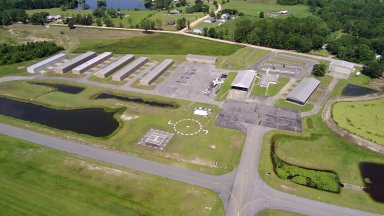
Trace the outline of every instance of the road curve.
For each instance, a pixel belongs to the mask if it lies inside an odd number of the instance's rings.
[[[226,207],[232,187],[233,180],[235,176],[235,171],[221,176],[214,176],[161,163],[148,160],[111,150],[103,149],[98,147],[76,143],[72,141],[65,140],[42,134],[0,123],[0,133],[9,136],[30,142],[38,144],[51,148],[69,153],[88,158],[139,171],[167,178],[198,186],[215,191],[219,195]]]

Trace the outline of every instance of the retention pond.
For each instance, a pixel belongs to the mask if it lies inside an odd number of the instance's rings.
[[[377,93],[378,91],[374,89],[369,88],[357,85],[351,84],[349,84],[343,89],[342,94],[344,96],[362,96],[370,94]]]
[[[55,84],[39,82],[30,82],[30,84],[45,86],[54,88],[58,90],[59,91],[66,93],[73,94],[77,94],[83,91],[84,89],[85,88],[74,86],[62,84]]]
[[[167,108],[178,108],[178,105],[174,103],[169,103],[157,101],[144,100],[144,99],[138,97],[122,96],[112,94],[108,93],[104,92],[106,93],[102,93],[96,96],[95,99],[117,99],[119,100],[131,102],[143,104],[160,107]]]
[[[365,187],[364,191],[368,193],[375,201],[384,203],[384,164],[380,164],[367,162],[364,162],[359,164],[361,175],[364,181]]]
[[[91,108],[68,110],[59,110],[30,103],[0,97],[0,115],[3,115],[36,123],[62,130],[66,130],[97,137],[104,137],[113,133],[119,127],[119,122],[113,117],[114,113],[105,111],[104,109],[98,108]]]

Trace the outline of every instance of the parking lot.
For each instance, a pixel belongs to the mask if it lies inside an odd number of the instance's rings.
[[[254,103],[238,101],[231,100],[227,100],[224,104],[215,124],[219,126],[232,128],[235,129],[239,129],[239,123],[257,124],[260,125],[273,128],[293,131],[300,132],[302,131],[301,119],[301,115],[299,111],[282,108]]]
[[[189,98],[198,99],[203,101],[207,101],[214,100],[215,93],[213,89],[211,93],[205,93],[205,90],[209,88],[210,82],[224,73],[227,73],[227,71],[215,68],[214,65],[191,62],[183,62],[178,66],[164,82],[160,84],[157,90],[161,95],[173,97],[179,97],[189,99]]]

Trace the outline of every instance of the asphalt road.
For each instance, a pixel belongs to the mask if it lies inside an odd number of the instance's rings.
[[[237,170],[222,176],[213,176],[148,160],[114,151],[64,140],[30,131],[3,124],[0,124],[0,134],[4,134],[13,137],[77,155],[123,167],[171,179],[206,188],[215,191],[222,200],[227,211],[227,216],[243,215],[244,216],[253,216],[258,212],[268,208],[281,209],[309,215],[327,216],[332,215],[345,215],[356,216],[365,215],[369,216],[375,214],[338,206],[315,201],[289,194],[278,191],[270,187],[263,181],[258,172],[258,168],[263,136],[272,129],[263,126],[245,125],[247,129],[247,134],[240,163]],[[33,77],[9,77],[5,78],[0,78],[0,82],[24,79],[33,79]],[[49,78],[51,79],[73,81],[79,82],[79,79]],[[110,88],[112,85],[98,83],[97,85]],[[88,81],[87,84],[95,85],[96,83]]]

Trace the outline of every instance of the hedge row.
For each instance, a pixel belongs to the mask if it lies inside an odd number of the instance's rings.
[[[340,180],[336,172],[333,171],[319,170],[305,168],[293,165],[286,162],[277,157],[275,153],[275,144],[276,138],[273,138],[272,141],[271,155],[274,171],[279,178],[283,179],[288,180],[295,183],[316,189],[322,190],[335,193],[339,193],[341,189],[341,185]]]

